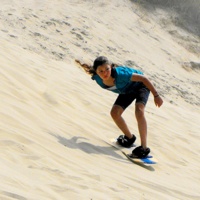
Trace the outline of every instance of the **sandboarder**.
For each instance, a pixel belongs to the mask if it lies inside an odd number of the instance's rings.
[[[103,88],[119,94],[116,100],[113,105],[110,113],[114,121],[119,128],[124,134],[119,136],[117,140],[120,145],[124,147],[130,147],[134,143],[136,139],[135,135],[131,133],[122,115],[126,108],[136,99],[135,108],[135,114],[138,125],[139,134],[140,134],[141,145],[135,148],[132,153],[139,158],[146,157],[150,152],[150,148],[147,147],[147,124],[145,116],[145,107],[149,96],[150,90],[154,97],[155,105],[159,107],[164,103],[161,97],[158,93],[153,85],[147,77],[145,77],[141,71],[125,66],[119,66],[112,63],[104,56],[100,56],[95,59],[92,67],[87,66],[87,72],[92,75],[92,79],[96,81],[98,85],[99,85]],[[85,70],[87,65],[84,65]]]

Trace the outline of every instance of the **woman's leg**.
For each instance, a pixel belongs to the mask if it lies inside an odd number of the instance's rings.
[[[125,121],[122,117],[122,112],[123,114],[124,110],[121,106],[117,105],[113,105],[113,106],[110,113],[114,121],[121,131],[130,139],[131,139],[133,135],[131,133]]]
[[[145,112],[145,105],[142,103],[136,103],[135,110],[135,115],[137,120],[139,133],[140,133],[141,145],[145,150],[147,147],[147,124],[144,112]]]

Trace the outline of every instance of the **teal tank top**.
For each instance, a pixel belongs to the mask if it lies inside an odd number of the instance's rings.
[[[134,73],[143,75],[143,73],[139,70],[134,69],[126,66],[119,66],[115,68],[114,68],[112,73],[115,79],[115,85],[111,87],[108,86],[104,84],[101,78],[96,74],[92,76],[92,79],[96,81],[98,85],[99,85],[104,89],[106,89],[116,93],[121,94],[134,93],[137,89],[137,88],[141,87],[142,82],[137,82],[131,81],[131,78]]]

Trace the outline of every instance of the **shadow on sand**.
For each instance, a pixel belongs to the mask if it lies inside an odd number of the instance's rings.
[[[104,141],[106,146],[100,146],[92,144],[88,142],[84,142],[87,141],[88,141],[88,139],[84,137],[76,136],[71,137],[73,138],[68,139],[59,135],[54,134],[50,133],[50,135],[54,136],[58,141],[61,144],[67,147],[68,148],[75,149],[79,149],[88,154],[102,154],[110,156],[116,158],[113,160],[120,162],[129,162],[125,156],[121,155],[119,150],[111,146],[107,146],[110,145],[105,141]],[[136,164],[142,167],[151,171],[155,171],[153,167],[151,166],[145,166],[140,164]],[[84,141],[82,140],[86,140]]]

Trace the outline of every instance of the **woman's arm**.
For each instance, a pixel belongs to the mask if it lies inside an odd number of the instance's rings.
[[[131,78],[131,81],[137,82],[141,82],[150,90],[154,97],[154,99],[155,105],[159,107],[163,104],[163,100],[162,99],[158,93],[153,85],[148,78],[143,75],[135,74],[133,74]]]

